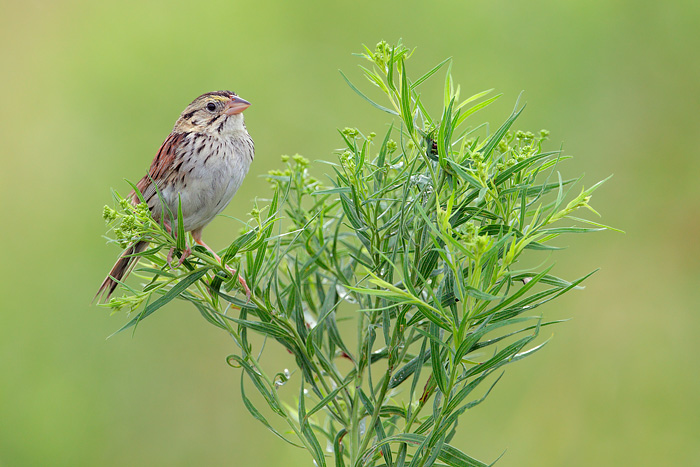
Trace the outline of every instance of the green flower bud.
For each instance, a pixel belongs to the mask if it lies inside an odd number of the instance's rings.
[[[354,155],[351,151],[347,150],[340,154],[339,158],[342,165],[347,169],[354,171],[355,167],[355,159]]]
[[[308,166],[310,161],[304,157],[298,154],[295,154],[292,158],[296,164],[300,165],[301,166]]]
[[[442,229],[446,231],[449,230],[449,216],[446,210],[444,209],[440,206],[438,206],[437,209],[437,218],[438,224]]]
[[[110,222],[117,218],[117,212],[113,209],[106,205],[105,204],[103,211],[103,217],[105,221]]]
[[[343,135],[344,135],[349,138],[354,138],[358,136],[359,136],[359,131],[355,128],[346,127],[341,131]]]
[[[474,224],[471,222],[465,222],[467,223],[463,224],[462,228],[465,234],[471,237],[475,236],[476,232],[476,228]]]
[[[476,244],[477,254],[482,254],[487,251],[489,247],[491,242],[491,238],[489,236],[485,235],[481,235],[476,238]]]
[[[144,203],[139,203],[136,207],[135,209],[138,215],[142,216],[143,217],[148,217],[150,210],[148,204]]]

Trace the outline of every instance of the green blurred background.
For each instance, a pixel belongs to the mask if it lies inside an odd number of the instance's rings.
[[[493,87],[506,95],[471,121],[503,122],[521,90],[528,105],[517,128],[551,131],[552,144],[577,157],[563,168],[569,176],[585,172],[587,185],[615,173],[592,199],[606,222],[627,231],[625,235],[608,232],[562,240],[569,249],[553,256],[558,274],[572,279],[600,266],[583,292],[574,292],[543,310],[548,318],[575,318],[553,330],[554,340],[535,357],[511,367],[486,402],[465,416],[455,445],[488,462],[507,450],[500,466],[700,465],[700,379],[698,369],[700,214],[698,141],[700,96],[700,4],[696,1],[432,1],[278,2],[54,1],[1,1],[0,32],[0,197],[2,261],[0,272],[0,465],[311,465],[305,453],[279,441],[249,415],[240,401],[239,373],[224,362],[234,343],[185,305],[173,303],[139,327],[134,337],[127,333],[105,340],[126,318],[88,304],[118,252],[103,240],[102,206],[110,201],[110,188],[128,192],[124,179],[140,179],[182,108],[200,93],[217,89],[233,89],[254,104],[245,114],[258,151],[252,170],[227,214],[244,217],[254,198],[267,195],[267,184],[258,176],[278,165],[280,154],[302,153],[311,159],[328,159],[341,143],[335,128],[350,126],[380,133],[386,117],[353,94],[336,71],[341,68],[362,85],[352,52],[383,39],[419,48],[408,66],[415,78],[448,55],[454,57],[453,74],[465,94]],[[238,230],[236,223],[221,217],[206,230],[207,243],[222,249]],[[441,84],[438,79],[431,87],[437,97]]]

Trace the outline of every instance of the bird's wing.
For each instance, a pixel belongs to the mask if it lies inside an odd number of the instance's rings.
[[[186,135],[183,133],[171,133],[162,144],[157,153],[150,167],[148,174],[139,181],[136,186],[143,196],[146,203],[150,206],[152,211],[156,206],[160,205],[155,184],[161,189],[167,176],[176,172],[173,168],[178,150]],[[138,198],[132,193],[134,203],[138,202]]]

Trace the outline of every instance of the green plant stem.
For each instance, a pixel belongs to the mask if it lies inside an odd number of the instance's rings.
[[[384,375],[380,391],[376,399],[373,412],[371,415],[370,422],[366,426],[366,430],[365,435],[358,449],[358,457],[366,449],[369,442],[375,435],[375,425],[379,416],[388,388],[391,376],[392,369],[388,368]]]
[[[447,394],[443,394],[443,400],[438,417],[434,419],[430,437],[440,428],[440,425],[446,413],[449,401],[454,388],[457,375],[456,369],[460,367],[451,361],[450,378],[447,387]],[[424,451],[423,457],[420,463],[417,467],[423,467],[429,456],[429,451]]]

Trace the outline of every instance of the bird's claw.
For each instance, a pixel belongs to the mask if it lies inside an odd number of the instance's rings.
[[[176,265],[173,268],[173,254],[175,250],[174,245],[169,251],[166,260],[169,267],[173,269],[180,267],[184,261],[191,253],[191,249],[188,247],[184,250],[183,250],[181,255]]]
[[[251,295],[251,291],[243,277],[239,275],[238,278],[239,282],[244,289],[246,296],[246,303],[250,302]]]

